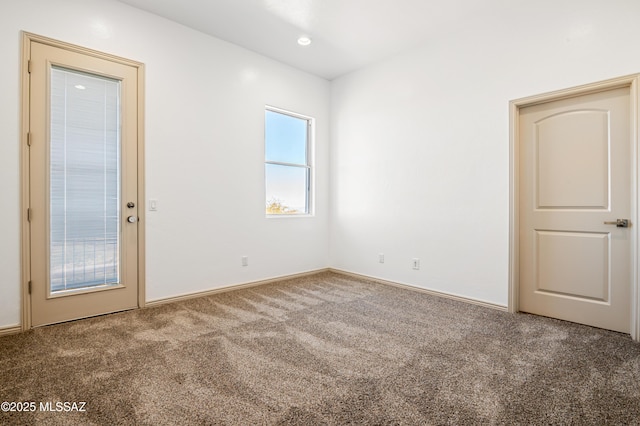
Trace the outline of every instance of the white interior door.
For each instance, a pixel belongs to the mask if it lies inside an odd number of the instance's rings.
[[[628,87],[598,92],[522,108],[519,115],[520,171],[519,239],[520,243],[519,310],[626,333],[630,333],[632,262],[632,237],[629,227],[618,227],[617,219],[628,220],[631,216],[631,193],[632,145],[630,91]]]

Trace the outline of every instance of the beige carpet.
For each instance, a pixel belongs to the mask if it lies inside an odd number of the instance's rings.
[[[164,424],[240,425],[305,424],[437,425],[452,424],[640,424],[640,346],[621,334],[535,316],[501,312],[331,273],[323,274],[161,306],[37,329],[28,333],[0,338],[0,401],[36,402],[36,412],[0,412],[0,424],[81,424],[85,425]],[[83,412],[39,411],[60,402],[87,402]]]

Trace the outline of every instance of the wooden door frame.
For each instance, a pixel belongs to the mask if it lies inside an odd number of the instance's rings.
[[[144,174],[144,80],[145,68],[143,63],[116,56],[23,31],[22,36],[21,87],[21,100],[20,170],[21,186],[20,190],[21,222],[21,326],[23,332],[31,328],[31,300],[29,288],[31,265],[30,255],[31,251],[30,230],[28,215],[28,209],[30,205],[30,196],[29,192],[30,184],[29,133],[30,125],[30,105],[29,96],[30,90],[29,67],[29,59],[31,55],[31,43],[36,42],[98,58],[127,65],[137,69],[137,155],[138,215],[139,219],[138,234],[138,307],[144,307],[145,303],[145,195]]]
[[[509,278],[508,311],[514,313],[519,311],[519,190],[520,169],[519,162],[519,150],[520,144],[519,131],[520,109],[527,107],[544,103],[617,88],[628,88],[630,92],[631,110],[632,159],[631,172],[633,178],[631,184],[631,210],[630,217],[632,225],[630,229],[631,241],[631,273],[632,281],[630,286],[631,294],[631,322],[630,333],[633,340],[640,341],[640,285],[638,273],[639,257],[640,250],[638,246],[640,225],[638,221],[639,198],[638,171],[640,145],[639,132],[640,114],[638,106],[639,94],[640,74],[634,74],[590,84],[518,99],[510,101],[509,107],[510,135],[510,183],[509,220],[510,224],[509,249]]]

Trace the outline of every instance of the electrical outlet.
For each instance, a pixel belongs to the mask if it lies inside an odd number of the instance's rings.
[[[384,263],[384,255],[383,253],[379,253],[378,255],[378,259],[379,263]]]
[[[420,268],[420,260],[417,258],[413,258],[412,261],[412,268],[415,270],[419,270]]]
[[[241,259],[241,263],[243,267],[249,266],[248,265],[248,256],[242,256]]]

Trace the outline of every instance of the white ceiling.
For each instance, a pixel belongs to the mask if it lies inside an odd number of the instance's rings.
[[[233,43],[295,67],[330,80],[374,62],[427,42],[446,28],[450,30],[466,19],[473,19],[475,14],[493,5],[505,4],[505,0],[119,0],[124,3],[164,17],[216,37]],[[313,43],[307,47],[298,46],[297,40],[302,34],[312,38]]]

